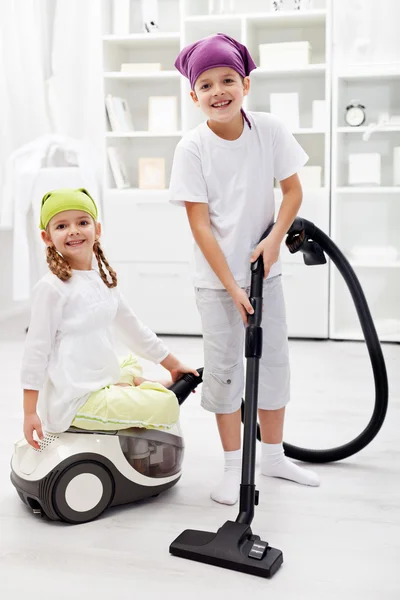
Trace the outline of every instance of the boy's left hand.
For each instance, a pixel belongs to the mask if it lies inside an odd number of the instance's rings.
[[[279,258],[280,244],[272,237],[269,236],[259,243],[254,250],[250,260],[251,263],[255,262],[260,255],[264,256],[263,257],[264,269],[264,279],[267,277],[273,264],[277,262]]]

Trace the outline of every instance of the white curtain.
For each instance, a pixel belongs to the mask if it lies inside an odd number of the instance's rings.
[[[55,132],[87,142],[93,149],[93,159],[96,165],[99,178],[101,177],[102,163],[103,122],[104,112],[102,70],[102,2],[98,0],[57,0],[54,23],[52,58],[52,76],[50,85],[51,107]]]
[[[46,105],[45,82],[41,33],[44,24],[40,22],[42,14],[40,7],[44,0],[10,0],[0,3],[0,129],[1,133],[0,144],[0,203],[4,179],[5,163],[10,154],[17,148],[43,134],[50,132],[51,128]]]
[[[93,158],[99,177],[101,172],[102,120],[104,114],[101,71],[102,0],[8,0],[0,4],[0,213],[6,161],[13,151],[43,135],[51,132],[86,141],[94,148]]]

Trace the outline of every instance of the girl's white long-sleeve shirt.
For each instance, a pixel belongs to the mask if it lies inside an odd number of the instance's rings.
[[[91,393],[119,382],[120,372],[119,360],[114,349],[112,329],[114,325],[120,330],[132,351],[145,359],[158,363],[165,359],[169,351],[160,339],[136,317],[117,288],[108,288],[96,270],[74,271],[70,281],[63,282],[50,272],[37,283],[32,292],[31,316],[22,364],[21,379],[23,389],[39,390],[38,411],[45,430],[54,433],[65,431],[70,425],[79,408],[84,404]]]

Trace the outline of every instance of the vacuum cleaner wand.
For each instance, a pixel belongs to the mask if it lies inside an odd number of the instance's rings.
[[[236,521],[240,523],[246,523],[250,525],[254,516],[254,506],[258,504],[258,493],[255,489],[255,482],[254,478],[256,453],[257,431],[258,384],[259,376],[259,360],[262,354],[262,307],[263,303],[262,292],[264,266],[262,255],[251,266],[252,273],[250,295],[249,300],[254,310],[253,314],[248,316],[248,325],[246,329],[245,346],[245,356],[247,360],[244,416],[245,432],[243,441],[242,464],[242,476],[240,490],[240,500],[239,513]]]
[[[250,300],[255,313],[249,316],[246,332],[245,355],[247,359],[243,448],[242,473],[239,513],[235,522],[227,521],[216,533],[197,530],[186,530],[175,539],[170,546],[170,553],[177,556],[267,578],[271,577],[279,568],[283,561],[282,552],[253,534],[250,525],[254,516],[254,506],[258,504],[258,492],[254,487],[257,432],[257,414],[259,362],[262,352],[262,294],[264,266],[261,256],[252,265]]]

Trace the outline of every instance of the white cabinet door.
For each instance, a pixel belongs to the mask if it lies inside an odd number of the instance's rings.
[[[134,195],[124,196],[117,193],[108,193],[104,203],[105,222],[106,222],[104,247],[111,265],[116,270],[120,289],[139,318],[157,333],[176,334],[201,334],[200,321],[195,304],[192,280],[191,261],[193,241],[185,209],[172,206],[168,202],[166,194],[141,192],[137,191]]]
[[[289,337],[328,338],[328,265],[308,266],[301,264],[291,264],[285,263],[283,267],[283,285],[284,289]]]
[[[191,259],[193,244],[193,240],[186,214],[185,209],[173,206],[169,203],[165,194],[149,194],[126,196],[115,194],[108,194],[104,202],[105,223],[104,240],[113,261],[166,262],[186,262]]]
[[[156,333],[196,335],[201,333],[200,320],[195,302],[194,288],[192,282],[192,274],[189,263],[116,262],[114,266],[118,274],[119,287],[134,311],[141,320]]]

